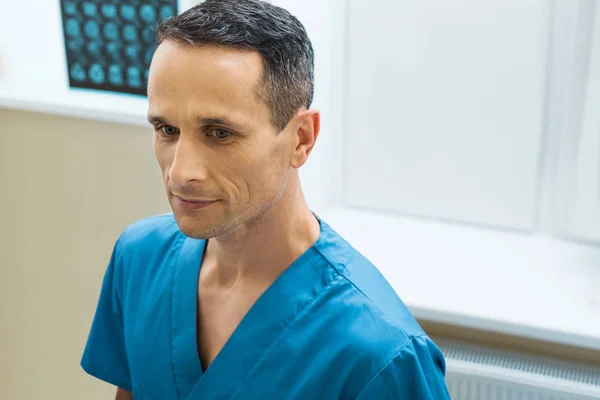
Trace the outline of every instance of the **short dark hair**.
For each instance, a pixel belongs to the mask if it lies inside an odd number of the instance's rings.
[[[301,107],[310,107],[314,93],[314,50],[304,27],[298,19],[284,9],[260,0],[207,0],[175,17],[168,18],[159,24],[157,30],[157,40],[159,45],[166,40],[172,40],[183,44],[227,46],[257,52],[261,55],[263,63],[263,76],[257,91],[258,96],[270,108],[272,125],[279,131],[283,130]]]

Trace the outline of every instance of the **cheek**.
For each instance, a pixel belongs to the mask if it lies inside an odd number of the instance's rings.
[[[154,142],[154,151],[156,159],[160,168],[162,172],[163,177],[166,181],[167,178],[172,159],[170,148],[163,143],[158,142],[155,137]]]
[[[226,163],[226,169],[229,175],[230,181],[236,202],[241,203],[252,203],[254,207],[260,207],[262,203],[269,201],[278,192],[281,185],[281,155],[279,154],[277,159],[273,157],[273,152],[267,151],[263,147],[262,151],[256,151],[242,156],[239,152],[234,160]]]
[[[282,146],[277,146],[272,149],[264,153],[263,157],[257,160],[256,168],[254,168],[255,174],[253,174],[254,182],[253,190],[259,192],[254,194],[264,198],[279,197],[286,184],[289,171],[289,161],[287,156],[286,149]]]
[[[278,141],[269,137],[250,143],[245,143],[228,148],[226,152],[220,154],[214,165],[213,173],[216,178],[215,182],[226,195],[234,207],[247,208],[264,208],[268,203],[272,203],[280,198],[285,186],[289,174],[291,158],[290,144],[284,141],[284,137]]]

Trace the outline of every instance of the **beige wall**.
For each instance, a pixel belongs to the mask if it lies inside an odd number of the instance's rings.
[[[149,128],[123,126],[109,123],[6,110],[0,110],[0,399],[98,400],[112,398],[114,389],[86,375],[78,366],[93,315],[101,282],[114,242],[119,234],[129,223],[146,216],[169,211],[151,146],[152,134]]]

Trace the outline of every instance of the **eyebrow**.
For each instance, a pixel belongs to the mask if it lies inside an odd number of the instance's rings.
[[[166,124],[166,121],[164,117],[156,115],[148,115],[148,117],[147,118],[149,123],[153,125],[161,124]]]
[[[217,125],[230,127],[237,131],[241,131],[241,126],[233,121],[227,118],[223,117],[202,117],[197,119],[198,124],[201,126],[212,126]]]
[[[229,119],[224,117],[201,117],[196,120],[200,126],[210,126],[214,125],[229,126],[234,129],[239,130],[240,126]],[[168,124],[165,118],[159,115],[148,115],[148,122],[153,125],[162,124]]]

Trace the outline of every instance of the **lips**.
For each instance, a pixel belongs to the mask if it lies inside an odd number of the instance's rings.
[[[186,211],[199,211],[204,209],[217,202],[217,200],[211,200],[197,199],[185,198],[177,196],[173,196],[178,207]]]

